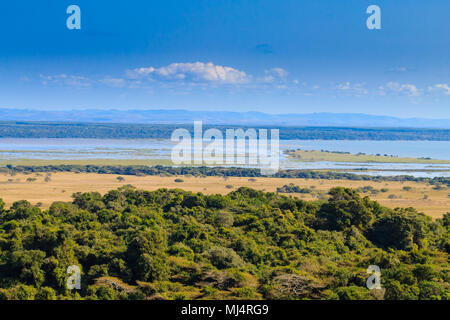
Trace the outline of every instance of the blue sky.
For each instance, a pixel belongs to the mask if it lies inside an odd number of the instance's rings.
[[[409,117],[450,118],[450,2],[446,0],[410,0],[394,1],[374,0],[234,1],[216,0],[112,1],[62,0],[18,1],[0,3],[0,108],[66,109],[107,108],[124,109],[178,109],[201,110],[258,111],[271,113],[351,112]],[[82,30],[68,30],[66,26],[66,7],[75,3],[81,8]],[[382,30],[370,30],[366,27],[367,7],[373,3],[381,8]]]

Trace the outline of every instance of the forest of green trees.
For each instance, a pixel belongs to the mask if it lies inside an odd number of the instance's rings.
[[[175,125],[171,124],[135,124],[95,123],[57,122],[15,121],[0,121],[0,138],[85,138],[108,139],[140,139],[144,138],[165,139],[170,139],[172,132],[179,127],[193,131],[193,123]],[[287,140],[411,140],[444,141],[450,141],[450,129],[396,128],[362,128],[340,127],[295,127],[291,126],[279,127],[263,126],[267,129],[280,129],[280,140]],[[205,125],[203,129],[216,128],[223,132],[231,126],[219,125]],[[246,128],[248,127],[236,125],[230,128]]]
[[[388,209],[351,189],[337,188],[330,190],[329,199],[309,202],[275,193],[267,193],[243,187],[224,196],[196,194],[180,190],[141,191],[129,185],[102,195],[95,192],[73,194],[73,202],[55,202],[47,211],[33,206],[27,201],[17,201],[9,209],[0,201],[0,299],[279,299],[431,299],[450,300],[450,213],[435,221],[413,209]],[[381,268],[381,289],[366,289],[367,267],[374,264]],[[67,268],[73,264],[81,268],[81,289],[68,290],[66,283],[68,278]]]

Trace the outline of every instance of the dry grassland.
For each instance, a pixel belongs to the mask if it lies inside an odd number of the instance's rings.
[[[130,184],[140,189],[153,190],[160,188],[180,188],[186,190],[208,194],[226,194],[240,187],[245,186],[260,190],[274,192],[279,187],[292,183],[303,188],[314,187],[314,194],[289,194],[307,200],[317,199],[318,194],[323,196],[330,188],[337,186],[356,188],[371,186],[378,190],[385,188],[390,189],[386,192],[375,194],[364,194],[388,207],[413,207],[435,218],[439,218],[445,213],[450,211],[450,188],[445,188],[441,190],[433,190],[433,186],[422,183],[410,182],[384,182],[332,180],[298,179],[266,178],[258,178],[254,179],[235,177],[225,179],[221,177],[193,177],[123,176],[124,181],[118,181],[118,175],[89,173],[52,173],[49,181],[45,181],[46,173],[34,174],[0,175],[0,196],[9,207],[14,201],[26,199],[34,205],[39,203],[44,208],[48,208],[53,201],[71,201],[71,195],[76,192],[98,191],[103,194],[108,191],[119,187],[125,184]],[[174,182],[175,178],[181,178],[185,181],[181,183]],[[409,191],[402,188],[411,187]]]

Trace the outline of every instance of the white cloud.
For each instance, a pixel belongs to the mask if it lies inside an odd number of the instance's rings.
[[[126,83],[124,79],[120,78],[112,78],[109,77],[99,80],[99,83],[114,87],[121,87],[125,86]]]
[[[159,68],[151,67],[138,68],[127,72],[128,76],[133,79],[146,77],[152,80],[162,80],[183,81],[197,83],[235,84],[244,83],[249,82],[249,76],[244,72],[231,67],[216,65],[211,62],[208,63],[198,62],[192,63],[173,63]]]
[[[40,75],[41,80],[42,84],[46,85],[51,84],[62,84],[68,86],[83,88],[92,86],[92,82],[90,79],[83,76],[68,75],[64,74],[60,74],[58,75],[48,76],[44,75]]]
[[[265,76],[258,80],[267,83],[271,83],[276,81],[285,80],[289,73],[284,69],[282,68],[277,67],[269,69],[268,69],[264,71],[265,75]]]
[[[143,76],[147,76],[155,71],[155,68],[151,67],[146,68],[144,67],[140,68],[138,68],[131,71],[127,71],[128,76],[132,78],[137,77]]]
[[[411,84],[403,84],[396,82],[389,82],[385,85],[379,87],[380,93],[381,95],[385,95],[390,92],[391,93],[404,94],[410,96],[418,96],[422,93],[420,91],[415,85]]]
[[[280,78],[286,78],[289,73],[284,69],[282,68],[277,67],[273,68],[266,70],[265,71],[266,74],[270,74],[278,76]]]
[[[132,70],[125,70],[125,75],[123,78],[106,75],[91,78],[64,74],[54,75],[40,75],[42,84],[47,85],[54,84],[77,87],[106,86],[120,88],[148,88],[151,83],[155,84],[162,88],[172,89],[176,87],[188,85],[195,86],[214,86],[230,84],[234,85],[241,84],[249,84],[249,88],[257,88],[262,84],[266,90],[270,84],[270,87],[281,89],[288,89],[292,84],[296,85],[300,84],[299,80],[288,81],[287,77],[289,74],[285,69],[277,67],[265,70],[263,78],[255,78],[245,72],[232,67],[217,65],[211,62],[206,63],[200,62],[192,63],[172,63],[165,66],[157,67],[153,66],[136,68]]]
[[[345,82],[345,83],[338,84],[336,88],[341,91],[346,92],[350,94],[363,95],[368,94],[368,91],[365,87],[364,89],[364,84],[360,83],[355,83],[353,84],[349,82]]]
[[[431,91],[438,91],[442,92],[446,95],[450,95],[450,86],[447,84],[436,84],[436,85],[428,87],[428,90]]]

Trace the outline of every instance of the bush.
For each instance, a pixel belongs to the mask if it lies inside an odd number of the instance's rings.
[[[427,218],[424,216],[419,214],[413,209],[397,209],[388,213],[375,222],[370,233],[370,239],[382,246],[386,248],[394,248],[402,250],[411,250],[414,244],[421,246],[422,242],[426,235],[427,223]]]
[[[432,281],[437,275],[437,274],[434,267],[430,265],[418,265],[414,267],[413,272],[414,276],[419,280],[417,281]]]
[[[210,260],[211,264],[220,269],[231,268],[235,268],[243,266],[244,263],[240,256],[233,250],[228,248],[216,246],[207,251],[205,255]]]
[[[216,216],[216,218],[215,220],[217,225],[221,227],[229,227],[233,226],[234,220],[233,216],[231,213],[224,211],[219,211]]]
[[[331,230],[344,230],[354,226],[361,230],[366,230],[370,225],[378,212],[379,206],[362,199],[356,191],[351,189],[338,187],[330,190],[329,194],[331,197],[328,202],[324,203],[321,208],[319,214],[324,220],[324,228]]]
[[[369,289],[362,287],[354,286],[351,286],[347,287],[342,287],[337,289],[336,292],[339,297],[340,300],[374,300],[374,298],[370,293]]]

